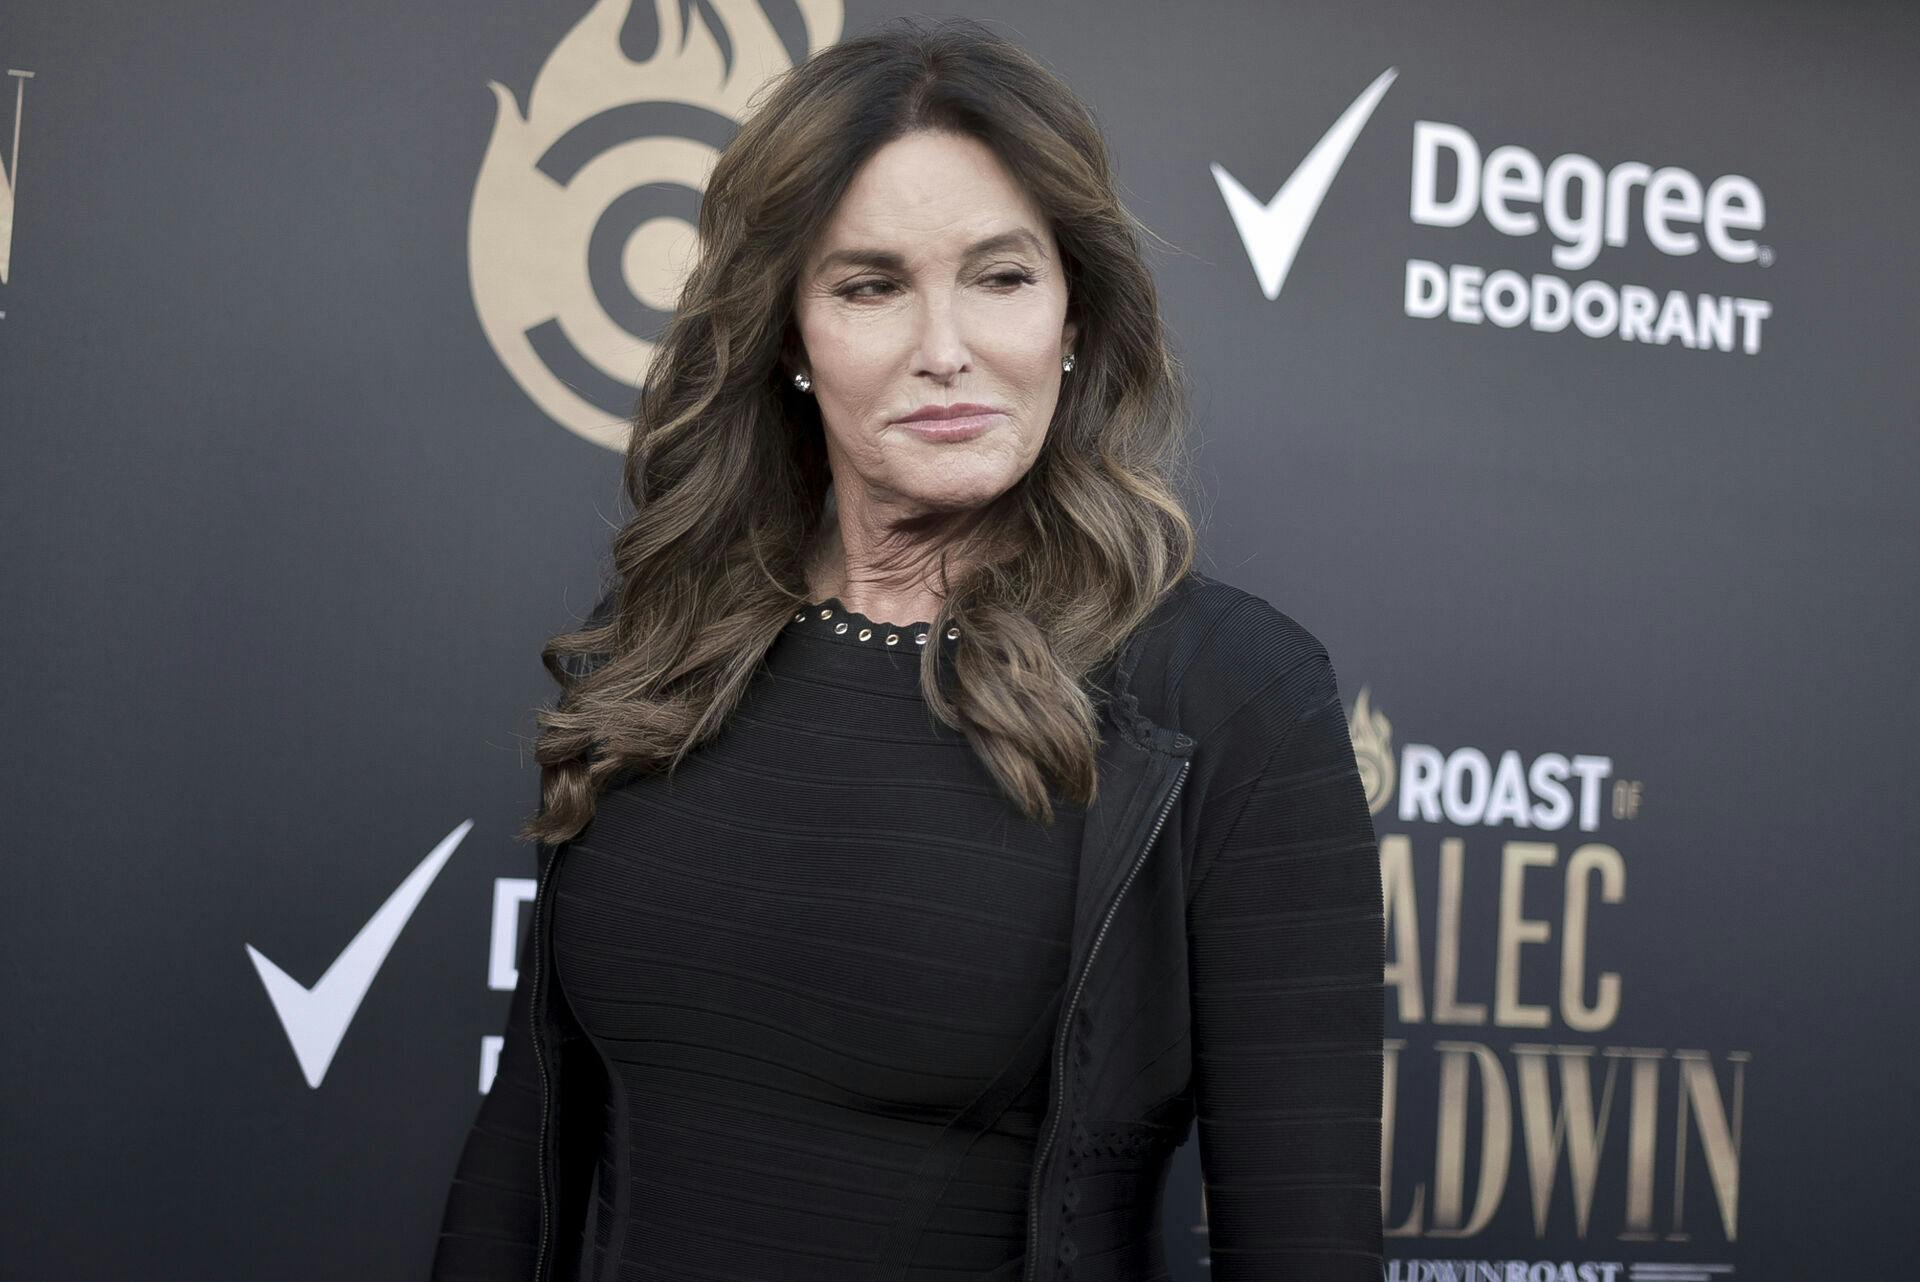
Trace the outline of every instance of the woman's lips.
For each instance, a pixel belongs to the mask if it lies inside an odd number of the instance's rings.
[[[896,423],[895,426],[912,432],[927,440],[945,442],[967,440],[982,433],[1006,417],[1003,413],[991,412],[954,418],[914,420]]]

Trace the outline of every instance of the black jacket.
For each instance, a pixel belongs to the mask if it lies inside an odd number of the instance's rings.
[[[1374,833],[1327,650],[1304,627],[1260,598],[1195,572],[1185,579],[1105,670],[1098,795],[1085,820],[1067,985],[1048,1036],[1029,1039],[1052,1084],[1032,1167],[1025,1282],[1067,1278],[1141,1282],[1167,1277],[1157,1223],[1168,1163],[1198,1117],[1212,1276],[1219,1282],[1379,1282],[1382,1254],[1380,1180],[1384,995],[1381,879]],[[603,1080],[590,1044],[551,991],[550,884],[566,846],[541,845],[536,899],[494,1083],[466,1140],[445,1210],[432,1276],[435,1282],[570,1282],[600,1136]]]

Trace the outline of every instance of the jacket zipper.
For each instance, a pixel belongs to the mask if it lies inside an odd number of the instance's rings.
[[[538,1004],[540,966],[545,945],[542,929],[542,901],[558,860],[557,850],[548,867],[548,874],[537,887],[531,927],[535,934],[532,956],[532,989],[529,995],[529,1028],[532,1046],[541,1081],[541,1119],[536,1162],[540,1200],[540,1228],[534,1282],[543,1282],[545,1276],[544,1264],[550,1230],[549,1196],[546,1179],[548,1122],[550,1107],[550,1091],[547,1068],[540,1038],[542,1012]]]
[[[1055,1036],[1055,1082],[1063,1080],[1066,1039],[1079,998],[1101,945],[1121,902],[1147,857],[1183,785],[1191,760],[1182,760],[1179,771],[1162,804],[1159,813],[1126,878],[1109,905],[1062,1015]],[[1061,1110],[1056,1110],[1036,1155],[1031,1172],[1028,1217],[1028,1240],[1022,1282],[1032,1282],[1037,1264],[1041,1173],[1059,1126]]]

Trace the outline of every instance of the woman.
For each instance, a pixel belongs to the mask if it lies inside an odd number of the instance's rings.
[[[1198,1117],[1212,1273],[1220,1281],[1379,1278],[1382,908],[1375,838],[1325,647],[1264,600],[1191,571],[1194,536],[1170,480],[1185,429],[1185,395],[1106,147],[1087,109],[1034,59],[973,25],[900,26],[827,49],[783,78],[716,163],[700,215],[700,257],[658,351],[635,422],[625,475],[636,512],[614,540],[614,584],[583,630],[555,637],[543,655],[563,694],[543,720],[538,892],[496,1078],[461,1156],[434,1265],[436,1279],[1166,1279],[1158,1218],[1168,1160]]]

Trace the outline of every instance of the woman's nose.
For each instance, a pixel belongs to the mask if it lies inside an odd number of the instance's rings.
[[[964,321],[956,299],[951,294],[935,295],[923,292],[915,309],[916,339],[915,372],[946,379],[966,370],[970,362],[970,350],[964,331]]]

